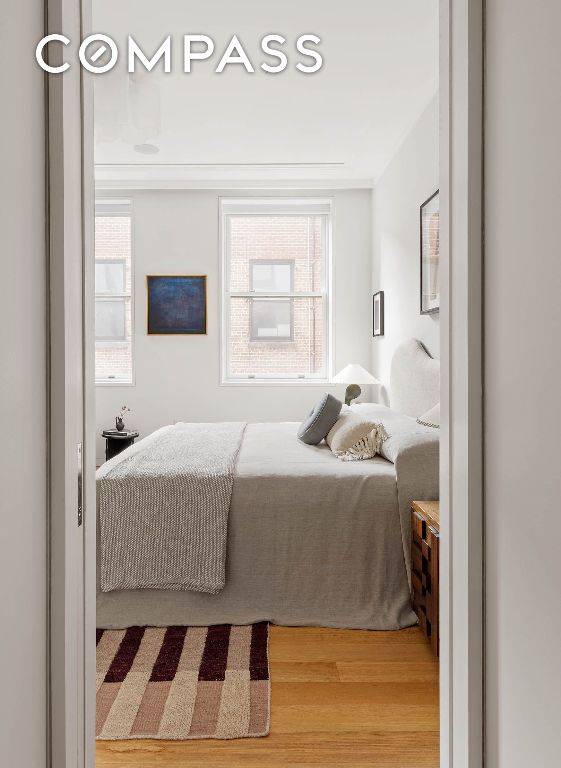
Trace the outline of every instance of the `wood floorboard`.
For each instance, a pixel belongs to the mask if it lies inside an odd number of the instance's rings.
[[[277,768],[295,768],[313,766],[352,768],[437,768],[439,745],[438,664],[420,630],[415,628],[392,632],[371,632],[315,628],[291,628],[270,626],[270,663],[272,684],[271,731],[269,737],[228,741],[211,740],[173,741],[143,740],[97,742],[96,768]]]
[[[354,682],[343,683],[339,682],[288,682],[274,682],[271,687],[276,706],[291,706],[295,701],[300,706],[322,706],[379,705],[389,706],[396,705],[433,705],[438,703],[438,686],[433,683]]]
[[[338,678],[342,682],[373,682],[438,683],[438,663],[436,660],[412,662],[335,662]]]

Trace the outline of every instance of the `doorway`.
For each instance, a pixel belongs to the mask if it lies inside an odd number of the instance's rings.
[[[469,451],[480,441],[480,410],[474,384],[480,381],[481,369],[474,351],[480,342],[480,316],[477,311],[478,261],[473,255],[480,252],[480,230],[476,203],[471,206],[482,186],[476,170],[470,170],[465,183],[460,170],[467,157],[467,149],[480,152],[480,92],[473,80],[466,81],[466,63],[480,62],[480,35],[481,17],[473,12],[462,20],[467,21],[465,38],[455,41],[462,54],[456,69],[451,69],[448,55],[449,29],[460,28],[462,4],[458,3],[457,15],[450,19],[445,2],[441,11],[441,34],[445,40],[441,48],[441,111],[449,125],[449,130],[463,139],[450,150],[447,130],[441,137],[441,183],[443,228],[441,236],[443,251],[452,253],[450,268],[444,258],[442,279],[449,292],[443,291],[442,318],[449,340],[441,350],[441,362],[450,373],[443,375],[441,404],[443,411],[442,431],[444,455],[453,457],[452,463],[442,460],[441,500],[445,520],[449,509],[454,518],[469,503],[472,524],[464,537],[461,527],[443,524],[443,578],[447,578],[442,604],[441,684],[442,688],[442,765],[453,764],[453,758],[478,749],[477,707],[471,708],[469,718],[463,708],[465,690],[473,691],[477,701],[478,641],[481,629],[477,621],[469,623],[468,645],[457,650],[451,641],[467,624],[468,604],[463,602],[469,582],[467,575],[480,560],[477,520],[479,478],[475,467],[466,468]],[[86,408],[86,483],[85,494],[86,510],[95,508],[93,494],[93,465],[96,453],[92,443],[91,420],[93,402],[91,382],[84,387]],[[92,544],[95,540],[95,530],[89,527],[85,535],[85,569],[91,591]],[[466,317],[470,344],[469,351],[455,342],[459,325],[464,329]],[[449,716],[451,698],[458,704],[452,710],[459,723],[454,743],[448,738],[452,725]],[[92,648],[86,636],[86,689],[91,681]],[[454,94],[465,94],[450,104],[447,91],[448,75],[459,85]],[[474,429],[467,434],[454,426],[465,412]],[[93,287],[93,276],[86,258],[85,266],[86,297]],[[90,197],[84,199],[84,223],[94,214],[90,188]],[[86,615],[92,627],[92,607],[86,597]],[[93,358],[86,339],[85,346],[91,374]],[[454,418],[450,418],[450,391],[454,392]],[[454,585],[454,613],[452,622],[449,607],[453,598],[450,585]],[[85,740],[86,753],[92,747],[91,730]],[[468,209],[467,225],[456,213]],[[91,240],[85,237],[86,252],[93,253]],[[470,662],[457,668],[459,654]],[[93,328],[91,315],[85,321],[85,328]],[[458,570],[456,579],[450,579],[451,567]],[[465,374],[464,383],[459,384],[458,372]],[[460,255],[470,252],[470,259],[461,260]],[[86,168],[82,183],[90,181]],[[86,516],[86,525],[91,524],[92,514]],[[443,60],[447,77],[442,76]],[[477,164],[470,164],[470,169],[477,168]],[[455,660],[451,665],[452,648]],[[89,705],[85,694],[86,710]]]

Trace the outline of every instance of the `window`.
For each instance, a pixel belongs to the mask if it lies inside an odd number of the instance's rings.
[[[124,298],[115,299],[103,298],[98,297],[96,300],[95,323],[96,329],[96,341],[126,341],[127,337],[126,328],[126,307]]]
[[[258,198],[222,200],[223,305],[222,342],[222,378],[225,383],[234,383],[270,380],[290,381],[307,380],[327,380],[329,368],[329,257],[330,201],[311,199]]]
[[[293,340],[294,327],[293,320],[293,303],[291,298],[267,298],[261,299],[251,298],[251,340],[258,341]],[[273,261],[252,259],[250,264],[251,292],[255,294],[279,293],[292,294],[294,285],[293,277],[294,269],[294,261],[290,260],[282,261]]]
[[[129,201],[97,201],[96,206],[95,229],[95,370],[97,383],[129,384],[133,383],[133,346],[132,279],[132,230],[131,207]]]
[[[251,299],[251,341],[293,341],[293,324],[292,299]]]

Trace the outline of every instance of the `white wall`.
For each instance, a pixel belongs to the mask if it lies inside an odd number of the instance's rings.
[[[0,157],[1,176],[0,225],[2,240],[0,245],[2,298],[0,305],[0,422],[3,431],[0,446],[0,758],[1,765],[35,768],[46,765],[46,352],[46,303],[44,102],[43,75],[33,56],[34,47],[44,32],[44,1],[32,0],[11,7],[9,23],[0,23],[0,91],[2,98]]]
[[[134,207],[135,335],[136,381],[135,387],[97,386],[97,433],[114,424],[114,416],[124,402],[133,410],[126,424],[137,428],[143,437],[162,425],[179,421],[247,420],[262,421],[300,420],[326,389],[343,396],[343,385],[221,386],[219,382],[220,351],[219,304],[219,196],[233,194],[214,190],[172,191],[157,190],[130,193]],[[349,362],[358,362],[368,369],[370,362],[371,318],[371,190],[348,190],[331,192],[322,190],[321,196],[333,196],[333,283],[334,323],[333,327],[334,373]],[[188,337],[146,336],[146,275],[155,273],[208,274],[208,335]],[[97,457],[103,459],[104,442],[98,435]]]
[[[493,768],[557,768],[561,762],[561,590],[559,574],[561,531],[561,471],[560,467],[561,401],[561,297],[561,53],[561,3],[557,0],[529,3],[524,0],[487,0],[486,81],[485,323],[486,505],[486,671],[487,765]]]
[[[373,261],[372,292],[383,290],[385,303],[385,332],[383,337],[374,338],[372,345],[372,370],[384,385],[381,395],[382,400],[386,399],[391,359],[396,346],[406,338],[415,337],[421,340],[434,357],[439,357],[439,314],[421,315],[419,310],[420,298],[419,207],[438,187],[439,116],[438,111],[438,99],[436,95],[417,121],[376,185],[373,194]]]

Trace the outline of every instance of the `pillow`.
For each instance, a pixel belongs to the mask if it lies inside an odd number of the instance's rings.
[[[351,412],[344,412],[332,428],[327,436],[326,440],[334,455],[344,461],[352,461],[372,458],[380,452],[381,445],[388,436],[383,425],[363,418]]]
[[[417,422],[422,425],[430,427],[439,428],[440,426],[440,405],[439,403],[430,409],[417,418]]]
[[[342,402],[330,394],[326,393],[323,397],[316,405],[300,426],[297,433],[299,439],[303,442],[310,445],[318,445],[327,435],[337,420],[339,416],[342,406]]]
[[[389,461],[395,464],[397,458],[403,450],[412,444],[418,445],[425,444],[429,446],[436,446],[437,451],[440,435],[439,430],[419,424],[415,418],[400,413],[383,405],[368,403],[359,403],[351,406],[352,412],[358,415],[364,420],[368,420],[383,424],[389,436],[381,445],[380,455]]]

